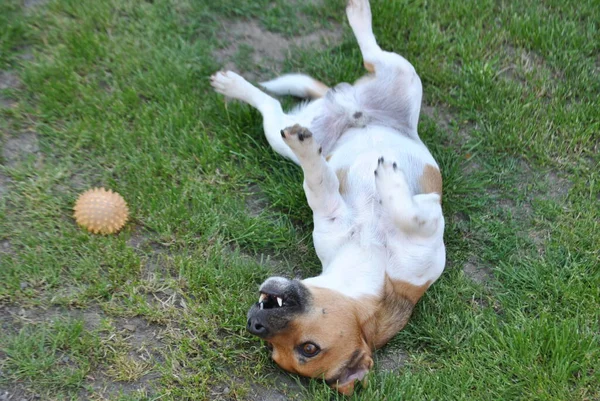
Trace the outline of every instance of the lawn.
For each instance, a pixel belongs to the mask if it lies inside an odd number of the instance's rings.
[[[210,90],[208,77],[219,68],[233,68],[255,82],[288,71],[304,71],[331,85],[359,78],[364,73],[358,50],[345,19],[343,0],[222,0],[0,0],[0,400],[342,400],[320,381],[297,380],[272,364],[261,342],[245,332],[245,313],[257,296],[258,285],[271,274],[303,277],[318,274],[320,266],[311,244],[312,216],[303,196],[300,169],[272,152],[263,136],[260,115],[249,106],[227,101]],[[448,267],[437,283],[424,295],[407,327],[376,355],[376,365],[366,388],[359,389],[351,400],[600,400],[600,15],[597,1],[372,0],[375,33],[382,47],[401,53],[414,64],[424,84],[424,101],[419,131],[443,169]],[[88,234],[74,223],[71,210],[79,193],[97,185],[113,189],[127,200],[133,217],[119,234],[107,236]]]

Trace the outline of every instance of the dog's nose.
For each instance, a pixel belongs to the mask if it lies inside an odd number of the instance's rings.
[[[267,329],[256,317],[252,317],[248,319],[247,324],[247,330],[254,335],[261,337],[264,337],[267,333]]]

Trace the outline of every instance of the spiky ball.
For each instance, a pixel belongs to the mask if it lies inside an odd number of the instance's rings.
[[[81,194],[74,205],[74,217],[77,223],[93,233],[100,234],[111,234],[121,229],[124,225],[128,218],[129,211],[126,203],[122,196],[115,192],[101,188],[94,188]]]

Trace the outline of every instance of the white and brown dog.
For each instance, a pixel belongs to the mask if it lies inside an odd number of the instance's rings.
[[[274,150],[300,165],[304,174],[304,189],[314,217],[314,246],[323,266],[322,275],[299,281],[273,276],[261,284],[259,301],[249,310],[247,325],[249,331],[267,341],[272,347],[272,358],[282,369],[309,377],[319,377],[344,394],[352,394],[356,380],[363,380],[373,364],[372,354],[375,349],[383,346],[406,325],[415,305],[430,285],[438,279],[445,267],[444,222],[441,206],[442,184],[438,165],[418,135],[417,128],[422,96],[422,84],[412,65],[400,55],[384,51],[378,45],[372,30],[369,0],[350,0],[346,10],[348,20],[360,47],[365,67],[371,74],[352,85],[340,84],[332,89],[305,75],[286,75],[262,84],[269,92],[316,98],[285,115],[280,103],[232,72],[219,72],[212,76],[212,85],[217,92],[250,104],[262,113],[265,136]]]

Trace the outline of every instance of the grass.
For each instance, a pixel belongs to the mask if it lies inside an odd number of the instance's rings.
[[[18,0],[0,2],[0,69],[17,77],[21,83],[2,90],[0,126],[3,144],[0,191],[0,388],[15,394],[52,399],[182,400],[187,399],[263,399],[282,392],[291,398],[315,400],[342,399],[318,381],[302,381],[299,386],[270,362],[260,343],[244,331],[246,308],[254,301],[257,285],[274,272],[291,276],[317,274],[320,267],[311,243],[311,215],[303,196],[300,171],[270,150],[261,132],[260,116],[246,105],[225,102],[210,91],[207,77],[221,66],[211,54],[227,44],[224,20],[255,18],[263,28],[289,38],[323,29],[344,29],[343,39],[338,44],[290,52],[282,70],[307,72],[330,84],[357,79],[362,73],[358,50],[344,22],[343,3],[331,0],[295,5],[284,1],[95,1],[51,0],[25,9]],[[419,304],[411,323],[377,354],[380,361],[401,349],[408,357],[393,372],[375,368],[368,385],[351,398],[358,400],[438,399],[443,400],[600,400],[600,284],[599,145],[600,141],[599,18],[595,1],[439,1],[373,1],[374,25],[381,46],[404,54],[421,74],[429,112],[421,117],[420,133],[443,168],[448,269]],[[85,233],[73,223],[71,208],[79,192],[100,184],[121,193],[130,205],[132,220],[120,234],[103,237]],[[240,71],[269,73],[269,66],[252,64],[252,43],[245,43],[234,57]],[[476,282],[462,268],[474,264],[485,280]],[[40,152],[27,152],[23,140],[34,141]]]

